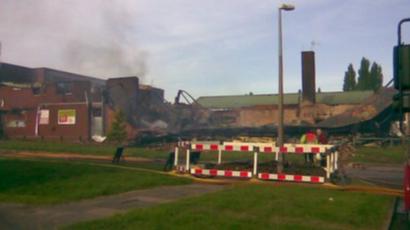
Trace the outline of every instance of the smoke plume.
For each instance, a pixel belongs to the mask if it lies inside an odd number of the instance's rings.
[[[0,0],[0,40],[3,45],[3,61],[9,61],[17,64],[35,67],[45,66],[102,78],[137,75],[142,81],[146,74],[147,68],[146,62],[148,54],[138,46],[137,28],[136,23],[138,17],[135,1],[81,0],[61,0],[57,1],[51,0]]]

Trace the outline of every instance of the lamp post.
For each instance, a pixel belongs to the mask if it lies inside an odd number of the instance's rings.
[[[284,138],[284,120],[283,97],[283,54],[282,47],[283,49],[282,38],[282,10],[287,11],[291,11],[295,9],[294,5],[286,4],[282,4],[278,9],[278,34],[279,38],[278,39],[278,72],[279,70],[278,77],[279,81],[278,86],[278,123],[278,130],[277,128],[278,134],[277,142],[276,144],[279,148],[283,146]],[[278,173],[281,173],[283,169],[283,155],[279,149],[279,153],[278,165],[277,169]]]

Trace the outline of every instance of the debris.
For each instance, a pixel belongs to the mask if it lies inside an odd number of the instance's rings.
[[[101,143],[105,141],[107,137],[106,136],[94,135],[92,136],[92,140],[96,142]]]

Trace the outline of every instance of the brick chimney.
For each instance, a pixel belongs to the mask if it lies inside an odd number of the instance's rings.
[[[316,99],[315,90],[316,89],[315,82],[315,55],[314,51],[302,51],[302,101],[305,102],[309,102],[314,104],[316,103]]]

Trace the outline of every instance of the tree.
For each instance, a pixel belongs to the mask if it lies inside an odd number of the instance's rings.
[[[363,57],[361,61],[360,68],[358,71],[358,75],[357,90],[368,90],[373,88],[371,84],[371,80],[369,68],[370,67],[370,63],[369,60],[364,57]]]
[[[373,63],[370,70],[370,74],[372,89],[375,91],[381,88],[383,83],[383,75],[381,66],[375,62],[373,62]]]
[[[119,143],[124,141],[127,137],[127,135],[125,123],[125,116],[122,110],[118,110],[115,114],[114,120],[112,123],[111,129],[108,134],[107,136],[109,141],[113,141]]]
[[[344,79],[343,90],[344,91],[350,91],[355,90],[356,86],[356,73],[352,64],[349,64],[348,69],[345,73]]]

